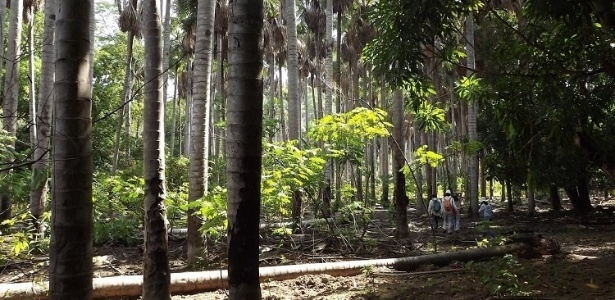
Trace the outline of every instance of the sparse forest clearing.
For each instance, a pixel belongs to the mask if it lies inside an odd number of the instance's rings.
[[[51,299],[138,298],[152,300],[227,298],[231,300],[308,299],[615,299],[612,283],[615,176],[615,5],[612,0],[112,0],[0,0],[0,298]]]

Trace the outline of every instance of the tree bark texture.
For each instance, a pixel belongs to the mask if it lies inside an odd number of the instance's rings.
[[[263,23],[264,9],[262,0],[232,0],[229,9],[229,85],[227,119],[227,174],[228,206],[227,210],[228,220],[228,275],[229,299],[262,299],[259,281],[259,226],[261,193],[262,139],[263,83],[261,76],[263,65]]]
[[[143,157],[145,188],[144,204],[145,208],[144,233],[145,238],[144,245],[143,300],[157,300],[170,299],[170,269],[168,255],[168,244],[166,211],[164,200],[166,198],[165,181],[164,105],[162,97],[162,54],[163,50],[162,27],[156,0],[144,0],[143,5],[142,27],[144,31],[145,60],[144,77],[144,104]]]
[[[56,34],[55,86],[53,153],[53,178],[51,212],[51,229],[49,279],[49,299],[92,299],[92,263],[93,221],[92,180],[93,175],[92,148],[92,122],[91,118],[92,96],[90,69],[91,63],[90,50],[93,37],[90,30],[92,2],[85,0],[60,0],[57,5]]]
[[[408,235],[407,208],[409,200],[406,194],[405,187],[405,176],[401,169],[405,164],[405,160],[403,152],[404,146],[403,128],[404,120],[403,114],[404,110],[403,100],[404,100],[402,91],[398,89],[394,93],[393,105],[392,109],[393,115],[393,142],[392,147],[393,157],[394,187],[394,199],[396,215],[396,237],[404,237]]]
[[[195,51],[192,111],[191,130],[190,172],[189,181],[190,185],[188,201],[194,201],[202,198],[207,195],[209,175],[209,153],[211,85],[211,75],[213,55],[213,43],[215,12],[215,0],[200,0],[198,4],[197,21],[197,29]],[[194,264],[200,258],[204,258],[204,239],[199,230],[202,223],[198,216],[190,209],[188,219],[188,252],[187,263]]]

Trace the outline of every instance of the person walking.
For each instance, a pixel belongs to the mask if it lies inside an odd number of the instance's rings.
[[[454,231],[455,227],[455,216],[460,213],[459,209],[456,205],[454,200],[451,194],[450,190],[446,190],[445,195],[442,201],[443,215],[443,223],[444,229],[446,233],[450,234]]]
[[[437,198],[437,195],[433,194],[428,206],[428,213],[430,217],[431,221],[432,230],[436,231],[439,227],[439,221],[441,217],[442,219],[442,205],[441,201]]]

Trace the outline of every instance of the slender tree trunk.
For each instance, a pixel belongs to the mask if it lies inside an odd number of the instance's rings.
[[[282,65],[278,63],[278,80],[280,108],[280,119],[281,131],[282,141],[287,141],[289,138],[290,127],[290,123],[292,120],[290,117],[291,113],[290,111],[291,107],[291,103],[289,98],[288,105],[289,115],[287,120],[286,113],[284,107],[283,93],[282,76]],[[297,135],[298,138],[298,132]]]
[[[470,153],[469,169],[469,194],[466,196],[470,203],[470,216],[475,217],[479,216],[478,215],[478,153]],[[468,69],[467,76],[471,76],[476,68],[475,60],[474,41],[474,28],[473,15],[471,12],[466,19],[466,40],[468,52],[467,59],[467,65]],[[479,140],[478,139],[476,124],[478,107],[476,102],[472,102],[468,104],[468,135],[471,142]]]
[[[404,237],[408,235],[407,208],[409,200],[406,194],[405,187],[405,176],[401,169],[405,165],[405,161],[403,153],[404,146],[403,129],[404,118],[403,99],[403,92],[398,89],[394,93],[392,112],[393,112],[393,143],[392,147],[393,157],[393,168],[395,176],[394,198],[396,214],[396,237]]]
[[[295,15],[296,5],[295,0],[286,0],[287,25],[288,49],[288,61],[287,65],[288,71],[288,132],[288,136],[289,140],[297,140],[299,136],[299,98],[298,80],[299,72],[298,59],[296,13]],[[295,223],[300,222],[302,205],[301,196],[297,186],[294,188],[292,202],[292,217]],[[296,144],[299,148],[300,143]]]
[[[535,213],[535,188],[533,184],[529,182],[528,183],[527,193],[528,203],[528,215],[531,217],[533,217]]]
[[[57,7],[56,31],[55,90],[55,98],[53,152],[53,180],[51,210],[51,230],[49,276],[49,299],[91,299],[93,271],[92,267],[93,219],[92,185],[93,168],[92,157],[92,123],[91,118],[92,96],[90,67],[92,63],[90,53],[93,36],[90,30],[92,1],[59,0]]]
[[[178,112],[177,108],[178,104],[178,99],[177,95],[178,89],[178,71],[176,67],[175,72],[173,98],[172,101],[173,101],[172,108],[172,121],[170,139],[170,157],[174,157],[175,149],[176,129],[177,131],[176,125],[177,127]]]
[[[229,40],[235,41],[229,46],[231,54],[229,58],[229,74],[230,81],[227,130],[228,218],[228,276],[230,300],[240,300],[262,299],[259,281],[259,221],[260,215],[262,147],[262,124],[263,84],[261,76],[263,65],[263,0],[237,0],[230,3],[231,16],[229,22]]]
[[[166,209],[164,201],[166,197],[164,125],[164,105],[162,97],[162,85],[164,84],[162,76],[163,56],[162,27],[156,0],[144,0],[143,4],[142,23],[145,52],[144,85],[143,156],[145,191],[144,201],[145,213],[144,227],[145,235],[143,258],[144,263],[143,272],[143,300],[159,300],[170,299],[170,270],[168,254],[168,243]]]
[[[121,105],[122,107],[119,111],[118,122],[115,134],[114,148],[111,172],[113,176],[118,168],[121,138],[121,137],[125,116],[125,112],[127,112],[130,100],[132,88],[132,73],[133,51],[134,34],[130,29],[127,33],[127,42],[126,63],[124,72],[124,82]],[[132,0],[130,5],[135,5],[136,5],[136,1]],[[128,134],[125,138],[130,138]],[[132,9],[136,9],[134,6]]]
[[[197,20],[197,30],[195,50],[192,120],[190,166],[190,184],[188,200],[190,202],[207,197],[209,174],[209,136],[210,106],[211,96],[210,92],[213,51],[213,39],[215,8],[215,0],[200,0],[198,4]],[[194,210],[188,210],[188,253],[187,260],[188,264],[195,264],[199,258],[205,259],[204,239],[199,230],[202,224],[198,216],[194,215]]]
[[[164,41],[163,52],[163,101],[166,109],[167,96],[168,96],[169,75],[170,53],[170,46],[171,24],[171,12],[172,0],[166,0],[164,6],[165,10],[164,21],[163,37]]]
[[[6,12],[7,0],[0,0],[0,70],[3,70],[5,65],[5,54],[4,49],[5,51],[5,36]]]
[[[40,218],[45,209],[45,205],[47,198],[47,193],[49,186],[49,175],[50,169],[48,165],[50,147],[51,125],[51,108],[53,104],[53,85],[55,80],[54,67],[55,51],[54,47],[56,14],[55,7],[56,1],[52,0],[46,0],[45,5],[44,29],[43,33],[40,81],[38,105],[36,117],[37,121],[37,136],[34,152],[34,163],[32,166],[32,189],[30,193],[30,211],[34,219],[36,227],[40,233],[44,233],[44,228],[40,227]]]
[[[193,75],[193,68],[192,57],[188,61],[187,68],[186,72],[188,72],[186,87],[186,93],[185,122],[184,143],[183,148],[184,146],[184,156],[190,157],[191,134],[192,112],[193,85],[192,81]]]
[[[553,211],[558,212],[563,209],[561,205],[561,198],[560,198],[557,186],[553,185],[549,186],[549,191],[551,203]]]
[[[23,1],[14,1],[10,11],[10,18],[9,33],[7,43],[7,48],[5,70],[4,93],[2,117],[3,124],[2,128],[7,131],[7,134],[12,137],[16,137],[17,125],[17,113],[19,94],[19,68],[22,24]],[[0,195],[0,222],[11,217],[11,201],[10,186],[8,191],[3,191],[6,193]],[[6,161],[10,163],[13,159],[12,155],[7,155]],[[11,140],[9,147],[14,148],[16,143]]]
[[[389,147],[388,143],[389,137],[382,137],[381,140],[380,157],[381,169],[380,167],[381,174],[382,194],[381,198],[381,202],[384,207],[390,207],[389,192],[389,178],[390,174],[389,169]],[[381,109],[388,112],[388,103],[386,89],[384,82],[381,87]]]
[[[31,121],[30,128],[30,138],[31,150],[34,151],[37,140],[37,120],[36,115],[37,109],[35,76],[34,53],[34,37],[34,17],[33,8],[31,5],[28,9],[29,20],[28,29],[28,51],[30,54],[28,58],[28,66],[29,88],[29,116]],[[35,159],[34,155],[32,158]]]
[[[514,202],[512,188],[510,181],[506,181],[506,186],[508,202],[507,201],[508,207],[508,212],[512,213],[514,210]]]

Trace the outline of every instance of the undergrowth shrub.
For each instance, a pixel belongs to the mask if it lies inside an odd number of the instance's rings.
[[[133,176],[126,178],[120,175],[113,176],[102,174],[97,174],[93,181],[94,221],[94,245],[108,244],[106,243],[125,245],[135,245],[140,243],[140,234],[142,227],[144,211],[143,207],[144,191],[144,181],[142,177]]]

